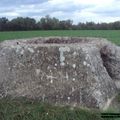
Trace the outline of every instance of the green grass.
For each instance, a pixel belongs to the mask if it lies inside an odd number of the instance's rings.
[[[120,118],[105,118],[101,118],[101,112],[99,110],[93,109],[92,110],[79,108],[72,108],[68,106],[64,107],[53,106],[49,104],[43,103],[37,102],[39,101],[34,101],[22,98],[23,99],[18,98],[20,99],[13,100],[6,98],[8,99],[1,99],[0,102],[0,120],[120,120]],[[114,113],[114,110],[110,111],[103,111],[105,112],[110,112]]]
[[[48,104],[36,102],[31,102],[33,101],[22,99],[24,100],[13,100],[3,99],[5,100],[0,100],[0,120],[104,120],[101,117],[100,113],[101,112],[92,110],[93,111],[82,109],[74,108],[74,110],[69,107],[61,107],[53,106]]]
[[[53,30],[51,31],[26,31],[10,32],[0,32],[0,40],[3,41],[1,40],[13,39],[28,38],[36,37],[40,36],[44,37],[49,36],[74,36],[89,37],[99,37],[106,38],[111,41],[119,45],[120,45],[120,30]]]

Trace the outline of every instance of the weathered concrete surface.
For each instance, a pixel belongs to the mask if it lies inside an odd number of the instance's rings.
[[[114,80],[116,85],[119,90],[120,88],[120,47],[118,47],[114,45],[107,45],[105,46],[101,49],[101,53],[103,61],[103,63],[107,70],[110,77]]]
[[[101,57],[105,54],[103,48],[107,45],[111,46],[111,43],[103,39],[87,38],[70,38],[66,37],[62,38],[58,37],[50,38],[39,38],[24,40],[5,41],[0,44],[0,97],[2,98],[8,96],[13,98],[20,97],[26,97],[32,99],[38,99],[41,101],[52,103],[56,105],[64,105],[79,106],[93,108],[100,108],[102,109],[107,108],[117,92],[115,83],[111,76],[107,66],[106,63],[105,59]],[[118,78],[120,76],[117,74]]]

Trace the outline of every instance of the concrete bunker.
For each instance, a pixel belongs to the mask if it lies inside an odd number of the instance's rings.
[[[106,45],[112,44],[107,41],[108,40],[97,38],[92,38],[70,37],[49,37],[45,38],[39,37],[41,38],[34,38],[30,39],[18,40],[5,41],[0,43],[0,97],[2,98],[8,96],[12,97],[10,98],[26,97],[30,99],[37,99],[44,102],[48,102],[52,104],[59,105],[67,105],[102,109],[107,108],[117,92],[115,83],[109,75],[103,63],[103,59],[101,58],[101,54],[100,49]]]

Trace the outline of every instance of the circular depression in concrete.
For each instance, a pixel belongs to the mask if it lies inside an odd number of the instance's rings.
[[[29,43],[34,44],[44,43],[45,44],[72,44],[76,43],[89,42],[90,39],[85,38],[81,38],[77,37],[79,38],[75,37],[60,37],[62,38],[58,37],[49,37],[47,38],[39,38],[35,40],[32,40],[28,41]]]
[[[67,44],[65,45],[70,44],[78,44],[85,43],[102,42],[100,41],[104,39],[100,38],[96,38],[82,37],[41,37],[37,38],[25,39],[24,40],[20,39],[19,41],[18,39],[16,43],[16,40],[15,40],[11,42],[15,42],[18,46],[20,43],[23,43],[27,45],[31,44],[32,46],[32,44],[34,45],[37,44],[35,45],[43,44],[41,45],[46,44],[51,44],[49,45],[56,44]]]

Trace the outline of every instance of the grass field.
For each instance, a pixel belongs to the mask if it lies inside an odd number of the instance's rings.
[[[0,102],[0,120],[120,120],[120,118],[102,118],[101,116],[101,112],[99,110],[93,109],[92,110],[79,108],[72,108],[68,106],[64,107],[53,106],[49,104],[45,103],[41,103],[37,101],[28,100],[23,98],[18,100],[11,100],[7,98],[8,99],[1,99]],[[109,113],[114,113],[116,112],[112,110],[109,110]],[[104,113],[108,113],[108,111],[104,111]]]
[[[77,108],[73,110],[69,107],[57,107],[47,104],[45,104],[37,102],[33,103],[32,101],[24,100],[19,101],[17,100],[7,100],[3,99],[5,100],[0,100],[0,120],[104,120],[102,119],[101,119],[100,112],[95,111],[93,110],[92,112],[88,110],[82,109],[77,109]]]
[[[91,110],[91,111],[88,110],[75,108],[74,110],[69,107],[57,107],[46,104],[24,100],[18,101],[20,100],[15,100],[3,99],[5,100],[0,100],[0,120],[120,120],[120,119],[116,119],[112,118],[106,119],[101,118],[100,113],[100,111]],[[94,30],[74,30],[76,31],[70,30],[66,30],[62,31],[58,30],[56,30],[51,31],[31,31],[13,32],[0,32],[0,41],[13,39],[28,38],[37,37],[42,36],[40,37],[53,36],[72,36],[91,37],[99,37],[106,38],[111,41],[119,45],[120,45],[120,30]]]
[[[28,38],[36,37],[41,36],[41,37],[52,36],[74,36],[89,37],[99,37],[106,38],[111,41],[119,45],[120,45],[120,30],[53,30],[51,31],[27,31],[11,32],[0,32],[0,41],[10,39]]]

